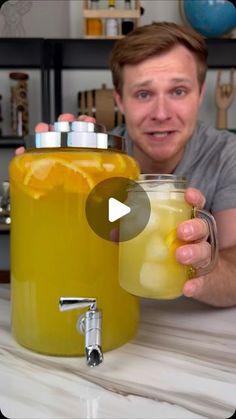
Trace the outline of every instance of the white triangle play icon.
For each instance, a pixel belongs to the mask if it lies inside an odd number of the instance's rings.
[[[122,203],[114,198],[109,198],[108,205],[108,218],[110,222],[113,222],[121,218],[129,213],[130,213],[131,209],[126,205]]]

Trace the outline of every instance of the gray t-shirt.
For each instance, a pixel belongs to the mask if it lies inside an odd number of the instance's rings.
[[[188,185],[199,189],[205,195],[206,199],[205,209],[213,213],[223,210],[232,208],[236,208],[236,136],[228,131],[224,130],[220,131],[215,129],[202,121],[198,121],[193,136],[186,145],[184,155],[173,173],[184,176],[187,179]],[[123,136],[126,140],[128,153],[132,156],[132,142],[128,135],[125,125],[115,128],[111,133]]]

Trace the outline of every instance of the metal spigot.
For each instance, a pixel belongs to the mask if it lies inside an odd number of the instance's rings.
[[[0,223],[7,225],[8,225],[11,223],[10,212],[10,206],[9,187],[9,182],[7,181],[3,181],[1,187],[2,185],[2,196],[0,196]]]
[[[99,365],[103,360],[103,355],[101,343],[102,323],[102,315],[101,311],[97,310],[96,305],[96,298],[66,297],[61,297],[59,301],[59,310],[64,311],[76,309],[80,309],[86,307],[90,309],[80,316],[77,322],[76,327],[80,334],[85,335],[85,353],[88,365],[93,367]]]

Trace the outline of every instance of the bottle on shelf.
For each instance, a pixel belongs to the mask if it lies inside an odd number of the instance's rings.
[[[10,83],[11,97],[11,127],[12,135],[21,136],[26,136],[29,132],[29,124],[28,101],[28,90],[27,81],[29,77],[28,74],[20,72],[12,72],[9,74],[11,85]]]
[[[102,21],[101,19],[97,17],[98,18],[88,18],[86,22],[86,35],[93,36],[101,36],[103,33],[103,26]],[[99,8],[99,0],[90,0],[90,8],[93,10],[98,10]]]
[[[117,36],[119,33],[119,22],[117,18],[111,17],[106,19],[106,36]],[[111,11],[115,10],[116,4],[116,0],[108,0],[108,6]]]
[[[126,35],[134,29],[134,20],[131,18],[124,18],[123,20],[122,18],[121,29],[122,35]],[[125,10],[130,10],[132,9],[131,0],[124,0],[125,4],[124,5]]]

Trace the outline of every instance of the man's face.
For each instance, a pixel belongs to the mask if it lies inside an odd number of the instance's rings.
[[[192,135],[196,122],[199,107],[201,103],[203,94],[200,90],[197,74],[197,64],[192,54],[184,46],[178,45],[168,52],[146,60],[136,65],[125,65],[123,71],[123,84],[122,97],[116,91],[115,98],[120,109],[124,114],[129,135],[133,140],[136,150],[161,166],[168,168],[177,164],[181,158],[186,144]]]

